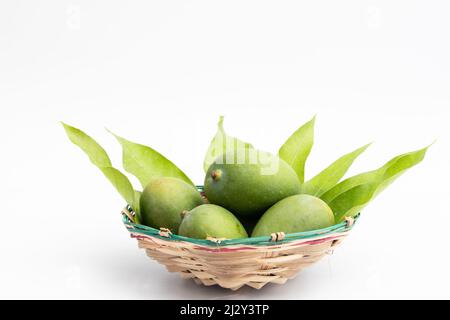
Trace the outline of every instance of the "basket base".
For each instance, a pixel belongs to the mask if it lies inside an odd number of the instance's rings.
[[[227,247],[227,250],[223,250],[219,247],[206,247],[186,242],[176,241],[168,241],[155,237],[139,238],[138,243],[140,248],[145,249],[148,256],[166,266],[168,271],[179,273],[183,279],[192,279],[198,284],[208,286],[217,285],[226,289],[237,290],[245,286],[260,289],[269,283],[283,284],[288,280],[294,278],[300,271],[321,259],[326,255],[332,252],[336,246],[340,244],[343,238],[347,236],[347,233],[339,233],[319,239],[294,241],[277,245],[265,246],[245,246]]]

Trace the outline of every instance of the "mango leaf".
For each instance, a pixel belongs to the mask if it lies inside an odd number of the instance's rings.
[[[380,169],[366,172],[351,177],[339,183],[335,186],[322,195],[320,198],[326,202],[329,203],[335,198],[341,194],[359,185],[375,181],[378,177],[379,170],[383,169],[381,167]]]
[[[212,140],[205,156],[204,161],[203,167],[205,172],[207,172],[211,164],[220,156],[228,152],[232,151],[236,152],[241,149],[253,149],[253,146],[251,144],[238,139],[227,135],[223,127],[224,116],[220,116],[218,124],[218,128],[216,134]]]
[[[86,134],[82,131],[76,128],[61,122],[65,130],[67,135],[72,143],[73,143],[83,150],[89,158],[92,163],[98,167],[108,167],[112,166],[110,159],[105,150],[92,138]]]
[[[429,146],[422,149],[403,154],[393,158],[384,165],[378,169],[357,175],[341,182],[320,197],[329,204],[335,214],[337,222],[348,216],[352,216],[357,213],[396,179],[409,169],[421,162],[424,158]]]
[[[124,169],[138,178],[143,188],[145,188],[151,179],[162,177],[172,177],[180,179],[188,183],[193,185],[192,181],[187,177],[185,173],[169,160],[161,154],[149,147],[132,142],[110,132],[112,134],[113,134],[122,146],[123,164]]]
[[[306,161],[310,153],[314,143],[314,136],[315,116],[312,119],[301,127],[290,137],[288,139],[279,150],[279,157],[285,161],[295,170],[300,181],[302,184],[304,181],[305,171],[305,167]]]
[[[377,189],[375,195],[376,196],[386,188],[401,175],[408,169],[412,167],[421,162],[424,158],[431,145],[419,150],[411,152],[395,157],[384,166],[385,168],[383,180],[379,187]]]
[[[71,141],[85,152],[93,164],[97,166],[104,175],[110,182],[133,209],[138,210],[134,190],[130,182],[126,176],[118,170],[113,167],[112,166],[110,159],[105,150],[93,139],[82,131],[76,128],[63,123],[62,123],[67,135]]]
[[[313,178],[302,185],[301,193],[313,195],[319,197],[338,183],[342,178],[348,170],[353,163],[356,158],[368,148],[371,144],[368,144],[355,150],[341,157]]]
[[[335,219],[336,223],[340,222],[346,218],[344,217],[352,217],[358,214],[373,198],[378,187],[380,182],[376,180],[372,182],[359,185],[350,189],[336,197],[329,205],[335,215]]]
[[[118,170],[113,167],[101,167],[99,168],[111,183],[127,202],[129,204],[133,207],[134,211],[138,209],[136,205],[134,189],[128,178],[122,173]]]
[[[133,207],[134,211],[135,211],[135,215],[134,220],[136,224],[141,224],[140,213],[140,199],[142,192],[138,191],[135,190],[135,195],[134,199],[135,203],[135,207]]]
[[[140,197],[141,199],[142,192],[140,191],[135,190],[134,193],[134,195],[135,203],[139,204],[140,202]]]

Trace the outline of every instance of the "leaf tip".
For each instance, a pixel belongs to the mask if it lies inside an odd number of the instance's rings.
[[[437,139],[436,139],[428,145],[423,148],[416,151],[414,152],[423,152],[424,157],[430,147],[434,145],[437,141]]]
[[[425,156],[431,146],[433,146],[437,141],[437,139],[434,140],[428,145],[422,149],[418,151],[422,151],[423,152],[423,156]]]
[[[222,115],[219,116],[218,127],[222,129],[223,129],[224,116]]]
[[[80,132],[80,130],[62,121],[60,121],[60,123],[68,136],[70,137],[74,132]]]
[[[63,127],[65,129],[74,128],[72,127],[66,123],[62,121],[60,121],[60,123]]]
[[[372,141],[368,143],[360,148],[363,152],[364,151],[370,147],[374,142],[375,141]]]
[[[429,148],[437,142],[437,138],[436,138],[424,149],[428,149]]]
[[[120,142],[124,139],[123,138],[119,136],[112,131],[106,127],[105,126],[105,130],[113,136]]]

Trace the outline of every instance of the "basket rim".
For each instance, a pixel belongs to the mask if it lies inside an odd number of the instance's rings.
[[[252,237],[237,239],[216,240],[212,239],[198,239],[190,238],[170,233],[166,235],[162,235],[161,230],[131,222],[125,214],[122,219],[130,233],[135,233],[150,237],[155,237],[165,241],[184,242],[200,245],[213,247],[222,246],[244,245],[255,246],[267,246],[283,244],[298,240],[312,240],[318,237],[330,236],[334,234],[339,234],[348,232],[353,228],[354,224],[351,226],[345,221],[330,227],[310,231],[286,234],[283,240],[277,241],[273,241],[271,236]],[[359,214],[353,218],[355,222],[359,219]]]
[[[151,227],[134,223],[126,214],[122,214],[122,220],[130,233],[137,233],[145,236],[156,237],[163,240],[170,241],[181,241],[199,245],[216,247],[219,246],[246,245],[266,246],[271,245],[276,245],[298,240],[312,239],[329,235],[344,233],[351,230],[360,216],[360,213],[359,213],[353,217],[353,223],[349,225],[348,221],[344,221],[329,227],[315,230],[293,233],[285,234],[282,240],[274,241],[271,236],[252,237],[237,239],[229,239],[225,240],[215,239],[196,239],[173,234],[169,232],[162,233],[161,230]],[[203,191],[203,186],[196,186],[199,191]],[[128,210],[132,209],[129,204],[125,209]]]

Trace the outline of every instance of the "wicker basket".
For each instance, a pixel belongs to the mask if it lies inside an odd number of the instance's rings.
[[[277,233],[267,237],[262,237],[228,240],[210,238],[205,240],[192,239],[173,234],[168,230],[163,228],[159,230],[134,223],[132,210],[129,206],[122,211],[124,223],[133,238],[137,239],[139,247],[146,250],[147,255],[165,266],[169,272],[176,272],[186,279],[193,279],[196,283],[208,286],[217,285],[227,289],[236,290],[246,285],[258,289],[269,283],[284,284],[288,279],[292,279],[302,270],[333,251],[336,246],[348,235],[358,217],[345,219],[346,221],[324,229],[292,234]],[[202,191],[201,186],[198,191]]]

